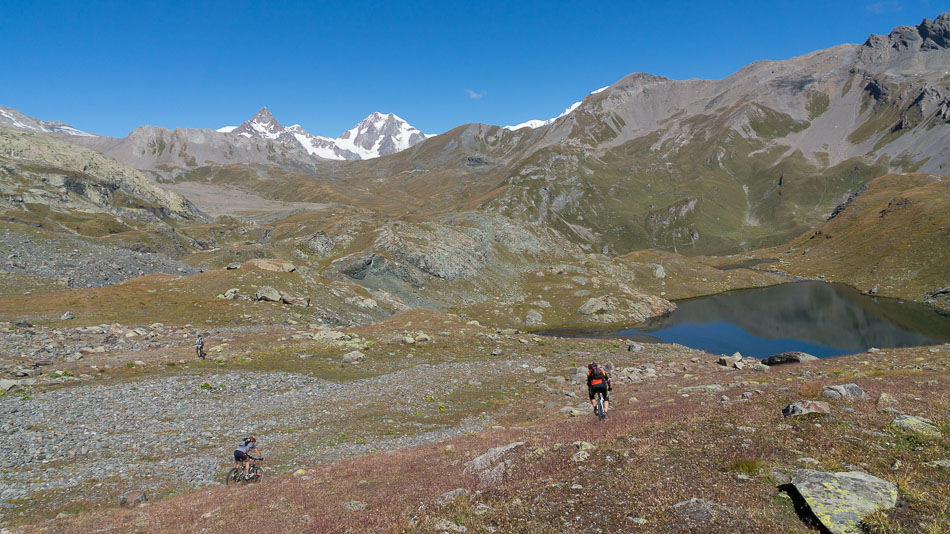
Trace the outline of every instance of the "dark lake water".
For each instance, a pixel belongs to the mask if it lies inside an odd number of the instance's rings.
[[[642,341],[676,343],[718,354],[731,354],[737,351],[746,356],[764,357],[784,351],[799,351],[822,357],[862,352],[872,347],[882,348],[926,345],[950,342],[950,319],[920,304],[894,299],[864,295],[849,286],[829,283],[804,281],[763,288],[732,291],[711,296],[677,301],[678,310],[647,323],[619,329],[572,329],[546,332],[558,335],[582,335],[598,337],[623,337]]]

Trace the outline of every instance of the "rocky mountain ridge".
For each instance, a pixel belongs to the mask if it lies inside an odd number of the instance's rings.
[[[298,124],[287,127],[282,126],[273,116],[267,108],[263,107],[255,116],[236,127],[224,127],[216,131],[251,138],[259,138],[275,140],[287,146],[304,148],[311,155],[325,159],[348,160],[370,159],[402,151],[424,140],[429,137],[394,114],[373,113],[354,127],[335,139],[311,134]]]

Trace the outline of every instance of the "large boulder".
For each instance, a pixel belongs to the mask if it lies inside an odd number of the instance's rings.
[[[941,431],[935,426],[931,420],[917,416],[905,415],[898,415],[892,422],[890,426],[896,430],[917,435],[923,437],[928,437],[933,438],[942,436]]]
[[[277,290],[270,286],[261,286],[257,291],[255,295],[255,299],[260,301],[275,302],[281,302],[281,294]]]
[[[784,417],[788,417],[804,415],[809,413],[830,414],[830,406],[825,402],[820,401],[800,400],[787,405],[782,411]]]
[[[831,473],[805,469],[800,469],[793,473],[791,483],[820,522],[832,534],[859,534],[863,532],[861,525],[863,518],[876,511],[890,509],[896,505],[898,494],[896,485],[863,472],[845,472]]]
[[[295,265],[286,260],[274,258],[270,258],[266,259],[262,258],[255,258],[244,263],[244,266],[251,266],[263,270],[277,272],[292,272],[296,270]]]
[[[792,352],[785,352],[772,355],[762,360],[763,364],[770,366],[792,363],[799,363],[817,360],[820,359],[810,354],[794,351]]]
[[[864,390],[854,383],[841,385],[825,386],[822,391],[822,397],[832,400],[869,400],[870,398]]]

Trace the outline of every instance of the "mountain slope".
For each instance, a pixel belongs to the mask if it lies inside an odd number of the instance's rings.
[[[18,129],[47,133],[58,133],[76,136],[88,136],[95,137],[95,134],[88,133],[77,129],[58,121],[50,122],[37,119],[28,116],[14,109],[2,106],[0,106],[0,125]]]
[[[836,210],[830,219],[786,245],[755,253],[759,257],[780,258],[775,267],[796,275],[841,281],[862,289],[885,295],[923,301],[934,296],[932,303],[950,311],[950,293],[933,295],[949,284],[948,271],[950,264],[950,180],[927,174],[891,174],[873,180],[856,195]]]

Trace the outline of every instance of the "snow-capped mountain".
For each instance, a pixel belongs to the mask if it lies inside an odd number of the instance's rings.
[[[405,120],[391,113],[385,115],[377,112],[370,115],[353,128],[345,132],[335,140],[337,145],[344,150],[358,154],[362,160],[395,153],[406,149],[430,137],[408,124]]]
[[[524,128],[530,128],[535,129],[552,123],[558,119],[569,114],[582,104],[582,100],[574,103],[563,111],[561,114],[553,118],[542,120],[535,119],[511,126],[505,126],[504,128],[512,131]],[[590,95],[597,94],[607,89],[610,86],[606,86],[590,93]]]
[[[0,124],[12,127],[18,129],[34,131],[46,133],[63,133],[76,136],[85,136],[96,137],[96,135],[79,130],[68,125],[58,121],[50,122],[37,119],[26,115],[14,109],[0,106]]]
[[[218,132],[244,136],[250,138],[259,138],[275,140],[287,146],[301,146],[310,154],[321,158],[343,160],[369,159],[398,152],[414,145],[429,137],[394,114],[373,113],[354,127],[335,139],[311,134],[298,124],[287,127],[282,126],[264,106],[252,119],[236,127],[230,126],[217,129]]]

